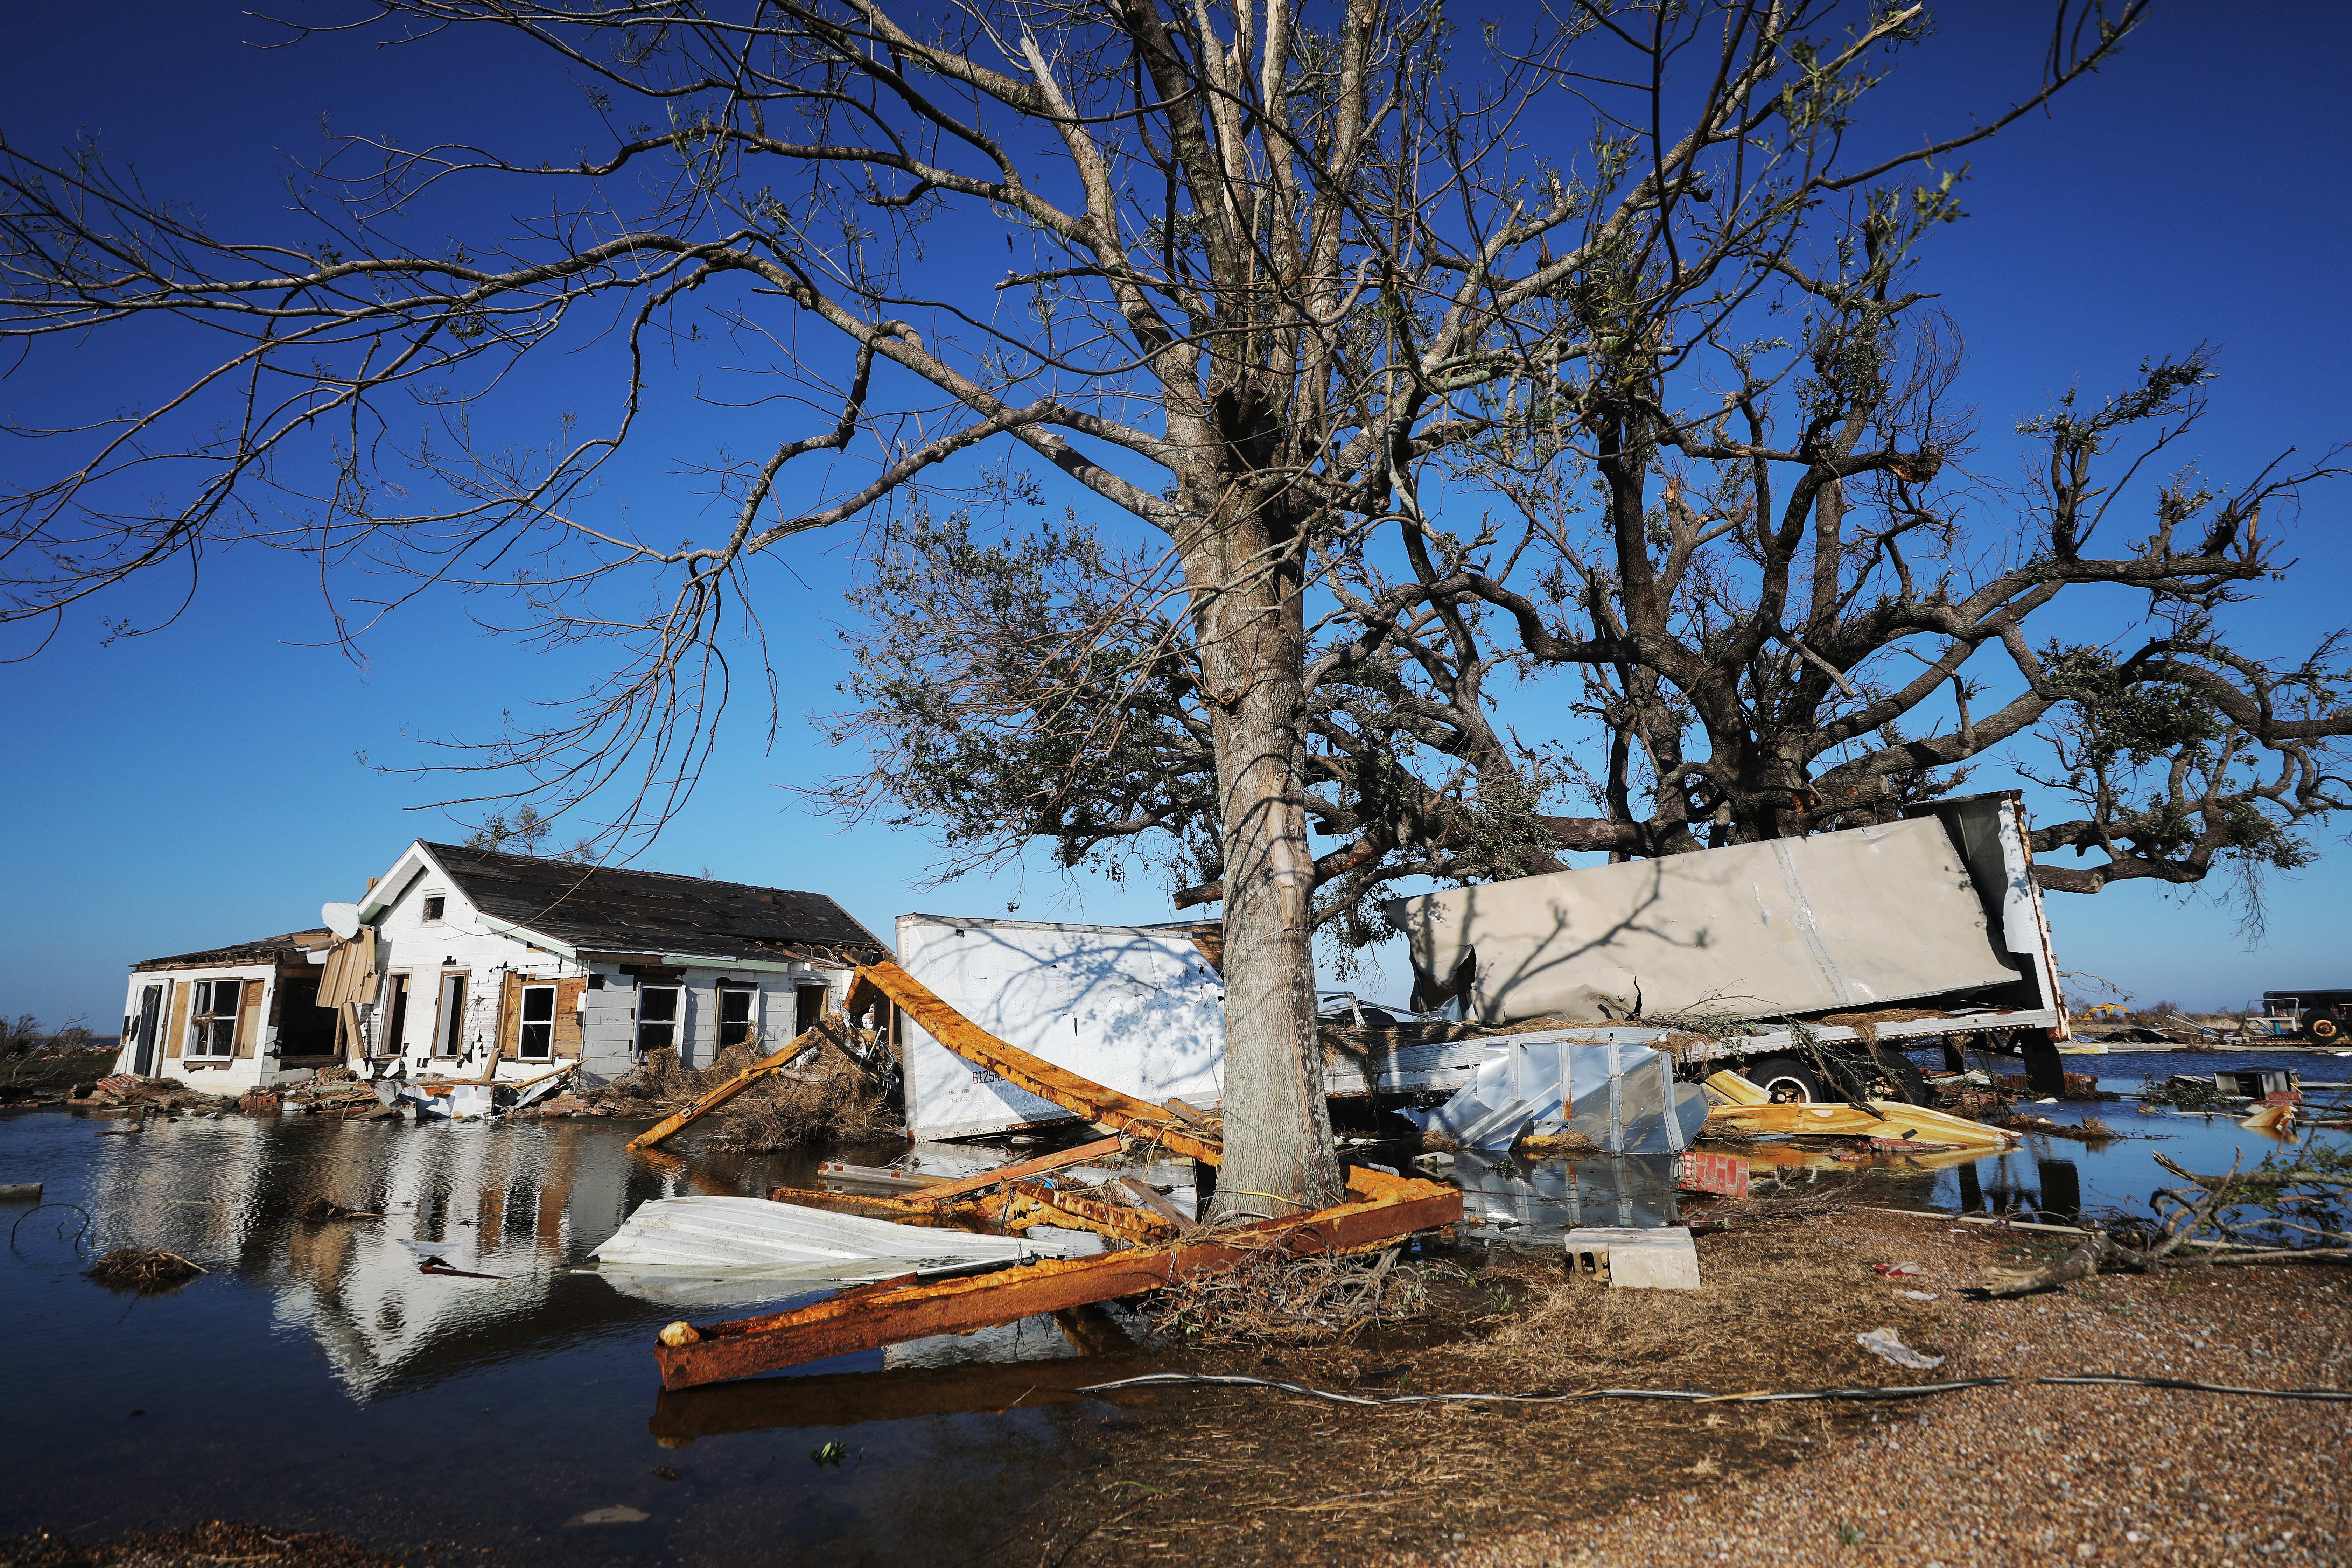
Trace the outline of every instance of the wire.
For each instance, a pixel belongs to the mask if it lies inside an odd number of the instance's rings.
[[[2282,1390],[2209,1384],[2182,1379],[2117,1374],[2083,1374],[2026,1378],[1990,1376],[1921,1385],[1862,1386],[1811,1390],[1722,1394],[1708,1391],[1606,1388],[1568,1392],[1545,1390],[1516,1394],[1480,1393],[1371,1395],[1349,1394],[1250,1375],[1158,1373],[1081,1387],[1074,1392],[1090,1394],[1151,1386],[1230,1386],[1264,1388],[1332,1403],[1365,1406],[1388,1406],[1444,1403],[1561,1404],[1609,1399],[1624,1399],[1709,1404],[1904,1399],[1976,1389],[2014,1385],[2116,1385],[2352,1404],[2352,1389],[2314,1388]]]

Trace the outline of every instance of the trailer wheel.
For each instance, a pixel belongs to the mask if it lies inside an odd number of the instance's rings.
[[[2336,1019],[2324,1016],[2311,1018],[2306,1026],[2306,1032],[2312,1039],[2325,1043],[2334,1043],[2341,1037],[2342,1028]]]
[[[1821,1079],[1814,1070],[1794,1057],[1777,1057],[1750,1065],[1744,1075],[1767,1091],[1774,1102],[1813,1103],[1828,1098]]]

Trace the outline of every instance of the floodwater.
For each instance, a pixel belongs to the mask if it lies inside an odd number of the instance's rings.
[[[1046,1321],[839,1358],[753,1383],[664,1395],[649,1349],[666,1321],[746,1314],[763,1304],[688,1309],[628,1296],[583,1265],[639,1203],[688,1192],[756,1194],[776,1184],[813,1185],[814,1158],[628,1152],[629,1126],[587,1120],[521,1124],[345,1123],[315,1117],[148,1120],[23,1110],[0,1116],[0,1183],[42,1180],[51,1207],[0,1206],[0,1223],[16,1225],[0,1278],[11,1347],[10,1417],[0,1432],[0,1539],[44,1530],[85,1539],[218,1518],[349,1533],[384,1550],[485,1548],[517,1562],[890,1564],[992,1562],[1075,1471],[1074,1430],[1113,1411],[1066,1391],[1147,1367],[1115,1323]],[[2021,1150],[1954,1165],[1894,1163],[1780,1173],[1794,1183],[1864,1181],[1889,1206],[1990,1209],[2056,1217],[2137,1203],[2169,1182],[2155,1152],[2202,1172],[2284,1147],[2230,1119],[2141,1116],[2130,1102],[2036,1107],[2058,1122],[2097,1114],[2126,1137],[2100,1148],[2031,1134]],[[2247,1066],[2297,1068],[2307,1079],[2352,1078],[2352,1058],[2182,1055],[2070,1057],[2067,1065],[2127,1094],[2147,1077]],[[175,1291],[146,1298],[107,1291],[80,1276],[96,1252],[127,1245],[169,1247],[212,1271]],[[399,1238],[449,1242],[448,1263],[494,1279],[422,1274]],[[1588,1223],[1620,1223],[1602,1177],[1577,1167]],[[291,1216],[320,1196],[386,1217],[315,1225]],[[887,1146],[826,1155],[879,1163],[901,1150]],[[813,1451],[836,1441],[847,1450],[838,1466],[814,1462]]]
[[[630,1298],[581,1265],[640,1202],[689,1192],[755,1194],[779,1184],[811,1185],[814,1159],[637,1156],[623,1147],[635,1128],[583,1120],[514,1125],[346,1123],[313,1117],[145,1120],[32,1111],[0,1118],[0,1182],[45,1181],[45,1200],[87,1210],[90,1234],[78,1250],[74,1210],[0,1205],[0,1222],[16,1226],[0,1279],[13,1363],[0,1461],[0,1539],[44,1530],[86,1539],[216,1518],[346,1532],[388,1551],[431,1543],[492,1549],[517,1561],[852,1564],[984,1561],[1042,1505],[1069,1462],[1064,1423],[1110,1415],[1099,1403],[1036,1405],[1052,1389],[1144,1369],[1114,1357],[1058,1378],[1029,1359],[1072,1357],[1072,1337],[1051,1320],[816,1363],[784,1380],[663,1395],[649,1347],[681,1308]],[[79,1276],[96,1251],[131,1245],[172,1248],[212,1271],[173,1292],[146,1297],[110,1292]],[[498,1279],[424,1275],[397,1237],[450,1241],[449,1264]],[[310,1224],[290,1216],[314,1196],[387,1213],[384,1219]],[[837,1466],[812,1461],[828,1441],[848,1450]],[[890,1148],[828,1152],[879,1160]]]
[[[2313,1082],[2352,1080],[2352,1058],[2275,1051],[2248,1052],[2116,1053],[2064,1057],[2066,1071],[2095,1075],[2101,1089],[2127,1097],[2117,1102],[2025,1105],[2021,1109],[2069,1126],[2095,1117],[2121,1136],[2101,1146],[2029,1131],[2019,1150],[1937,1168],[1927,1206],[1985,1213],[2029,1214],[2062,1224],[2083,1213],[2122,1210],[2146,1216],[2153,1192],[2183,1184],[2155,1163],[2158,1153],[2196,1173],[2225,1173],[2236,1157],[2247,1170],[2273,1152],[2285,1159],[2306,1133],[2284,1138],[2239,1126],[2240,1115],[2144,1115],[2134,1097],[2145,1080],[2178,1074],[2206,1077],[2217,1071],[2294,1071]],[[2321,1102],[2335,1098],[2335,1091],[2318,1091],[2311,1097]],[[2339,1133],[2321,1132],[2318,1137],[2341,1141]],[[2014,1063],[1995,1069],[2015,1073]]]

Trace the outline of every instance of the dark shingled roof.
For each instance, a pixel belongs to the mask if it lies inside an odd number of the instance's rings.
[[[323,946],[334,940],[331,932],[323,927],[193,952],[142,961],[131,965],[134,971],[169,967],[239,967],[261,963],[305,962],[306,950]]]
[[[666,952],[727,958],[785,958],[820,956],[866,963],[890,955],[887,947],[826,895],[620,868],[602,868],[479,848],[429,843],[424,846],[482,913],[555,939],[578,950],[653,954]]]

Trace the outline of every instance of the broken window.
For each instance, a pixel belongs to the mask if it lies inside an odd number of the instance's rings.
[[[463,1047],[463,1016],[466,994],[466,974],[447,973],[443,976],[435,1037],[435,1056],[452,1058],[461,1055]]]
[[[552,1036],[556,987],[552,984],[527,984],[522,987],[518,1057],[527,1060],[545,1060],[552,1058]]]
[[[443,920],[446,904],[446,896],[433,895],[423,899],[423,919],[427,921],[438,921]]]
[[[234,1054],[237,1014],[243,989],[242,980],[227,979],[195,982],[189,1037],[184,1054],[193,1058],[228,1058]]]
[[[754,1032],[753,1005],[756,991],[747,986],[721,986],[719,991],[719,1047],[723,1048],[750,1041]]]
[[[637,1049],[640,1058],[654,1050],[675,1047],[677,1043],[677,1027],[680,1017],[680,988],[675,985],[641,985],[639,989]]]

